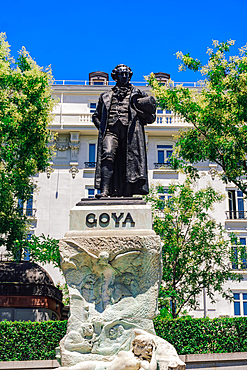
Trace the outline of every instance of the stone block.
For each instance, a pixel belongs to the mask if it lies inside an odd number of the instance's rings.
[[[158,314],[158,295],[162,272],[162,250],[160,238],[153,232],[150,206],[143,204],[122,204],[101,205],[96,202],[94,206],[78,205],[71,210],[71,217],[70,230],[59,243],[59,247],[61,258],[61,266],[68,286],[70,299],[70,316],[68,322],[67,333],[60,343],[60,354],[62,367],[71,367],[78,370],[100,370],[109,369],[113,370],[132,369],[129,364],[135,364],[134,369],[139,369],[139,365],[149,369],[149,363],[159,363],[160,370],[167,370],[169,366],[175,369],[184,370],[184,365],[178,357],[174,347],[167,342],[155,335],[152,319]],[[142,340],[142,361],[138,356],[140,344]],[[155,364],[150,369],[158,369]]]

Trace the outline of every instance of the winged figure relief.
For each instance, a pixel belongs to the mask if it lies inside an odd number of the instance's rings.
[[[118,254],[114,258],[110,259],[109,253],[105,251],[100,252],[98,256],[90,252],[74,241],[69,241],[70,246],[75,246],[77,250],[80,248],[79,252],[71,257],[63,258],[61,266],[64,270],[67,281],[72,284],[76,284],[85,300],[90,303],[95,303],[95,309],[99,312],[103,312],[108,304],[115,304],[125,297],[131,296],[135,297],[141,289],[139,282],[142,274],[143,252],[135,250]]]

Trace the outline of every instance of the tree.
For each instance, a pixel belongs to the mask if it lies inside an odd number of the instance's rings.
[[[34,181],[32,177],[40,171],[44,171],[50,158],[50,151],[47,145],[50,137],[50,133],[47,127],[52,120],[51,112],[55,103],[51,95],[52,76],[50,68],[43,70],[31,57],[24,47],[20,51],[16,63],[10,54],[10,48],[5,34],[1,32],[0,37],[0,245],[5,245],[7,249],[13,256],[15,260],[20,260],[23,254],[25,246],[23,242],[17,249],[18,242],[25,240],[28,228],[28,220],[21,206],[31,197],[34,187]]]
[[[15,240],[11,248],[10,255],[17,258],[14,259],[18,260],[21,254],[21,258],[24,253],[28,254],[30,261],[37,261],[41,263],[52,263],[56,267],[60,268],[60,256],[58,244],[59,240],[53,238],[47,237],[43,234],[40,236],[32,235],[31,239],[24,238],[20,240]]]
[[[218,292],[226,299],[233,298],[229,289],[225,290],[223,284],[229,280],[242,281],[242,276],[238,273],[233,273],[230,265],[236,261],[236,248],[231,249],[231,244],[238,243],[235,236],[231,234],[230,239],[226,237],[224,228],[214,220],[208,213],[215,202],[220,202],[223,196],[209,186],[199,191],[194,191],[191,180],[187,179],[184,184],[171,184],[166,195],[163,187],[152,188],[146,198],[152,205],[154,230],[161,238],[163,245],[163,269],[162,284],[160,290],[160,297],[161,309],[164,305],[175,319],[187,308],[194,309],[198,306],[198,295],[205,289],[208,297],[214,303],[214,292]],[[238,252],[243,258],[246,252],[244,246],[238,245]]]
[[[177,57],[181,59],[182,63],[178,69],[183,70],[189,69],[200,72],[205,78],[201,83],[201,88],[188,89],[181,86],[174,87],[172,80],[165,86],[161,86],[155,79],[152,73],[149,80],[160,106],[171,110],[193,126],[181,131],[176,145],[175,156],[172,160],[174,168],[182,167],[188,173],[198,175],[195,168],[188,163],[194,164],[207,160],[217,163],[224,170],[220,175],[224,182],[232,182],[247,195],[247,184],[246,180],[247,170],[247,163],[246,159],[247,149],[247,45],[239,49],[239,55],[226,57],[226,53],[230,52],[231,46],[235,44],[233,40],[224,42],[213,41],[213,48],[209,48],[207,52],[209,56],[208,63],[204,66],[200,60],[192,58],[189,54],[177,53]]]

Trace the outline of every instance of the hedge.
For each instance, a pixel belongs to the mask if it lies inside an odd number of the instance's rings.
[[[247,351],[247,317],[243,318],[191,319],[193,318],[170,320],[164,319],[159,317],[154,320],[156,334],[162,337],[172,344],[173,344],[179,354],[206,353],[241,352]],[[55,359],[55,349],[66,332],[67,321],[29,322],[10,322],[4,321],[0,323],[0,361],[37,360]]]
[[[66,332],[67,325],[67,321],[28,322],[12,322],[4,321],[0,323],[0,361],[13,361],[36,360],[40,360],[55,359],[55,349]]]
[[[243,352],[247,351],[247,317],[240,317],[238,318],[221,318],[211,319],[207,318],[203,319],[181,318],[176,320],[159,318],[154,320],[156,334],[170,342],[176,349],[179,354],[221,353]]]

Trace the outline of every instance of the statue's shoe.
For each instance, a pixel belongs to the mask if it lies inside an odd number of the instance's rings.
[[[103,193],[96,194],[95,197],[95,198],[99,199],[103,197],[109,197],[109,194],[105,192],[101,192]]]

